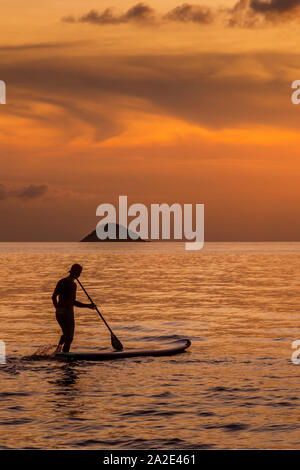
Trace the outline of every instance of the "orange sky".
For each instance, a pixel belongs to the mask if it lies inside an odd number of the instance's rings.
[[[298,7],[290,10],[279,0],[271,0],[266,9],[264,1],[245,0],[238,1],[208,1],[183,8],[182,3],[171,0],[145,2],[144,7],[131,10],[138,2],[123,1],[55,0],[46,6],[35,0],[4,0],[1,4],[0,31],[0,79],[7,83],[7,105],[0,105],[0,156],[1,166],[0,193],[1,241],[35,241],[78,240],[96,226],[95,208],[102,202],[116,202],[120,194],[127,194],[130,202],[205,203],[206,240],[300,240],[299,203],[300,149],[299,142],[300,106],[291,105],[291,82],[300,78],[300,48],[298,38],[300,15]],[[115,8],[106,16],[102,13],[109,7]]]

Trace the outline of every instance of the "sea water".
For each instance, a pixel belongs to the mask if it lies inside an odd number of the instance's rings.
[[[180,244],[115,244],[43,243],[0,243],[0,340],[6,345],[6,364],[0,364],[0,448],[39,449],[130,449],[273,448],[298,448],[300,444],[300,367],[292,363],[292,342],[300,338],[300,295],[299,291],[300,243],[209,243],[199,252],[185,252]],[[186,353],[171,357],[145,357],[103,362],[59,362],[49,358],[34,360],[29,357],[40,348],[50,351],[56,345],[60,334],[50,297],[57,282],[75,262],[83,264],[82,282],[125,347],[150,348],[163,345],[178,338],[191,338],[192,346]],[[96,312],[85,309],[76,309],[76,331],[72,351],[99,351],[111,349],[110,336]],[[78,299],[86,301],[83,293],[78,291]]]

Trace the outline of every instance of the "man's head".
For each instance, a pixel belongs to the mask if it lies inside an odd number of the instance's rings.
[[[82,267],[81,265],[77,264],[73,264],[69,272],[70,272],[70,276],[75,279],[79,278],[83,268]]]

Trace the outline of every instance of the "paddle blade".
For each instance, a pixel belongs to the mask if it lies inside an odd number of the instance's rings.
[[[111,337],[111,341],[112,347],[118,351],[122,351],[123,350],[123,346],[119,339],[114,335],[112,333]]]

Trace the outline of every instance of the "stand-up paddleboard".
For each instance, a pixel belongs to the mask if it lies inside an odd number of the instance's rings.
[[[191,341],[188,339],[182,339],[184,340],[179,340],[171,344],[169,347],[153,349],[131,349],[120,351],[115,351],[96,353],[78,353],[74,352],[68,353],[60,353],[55,355],[55,358],[59,359],[68,360],[76,360],[99,361],[117,359],[128,358],[132,357],[153,356],[169,356],[181,353],[185,351],[191,344]]]

